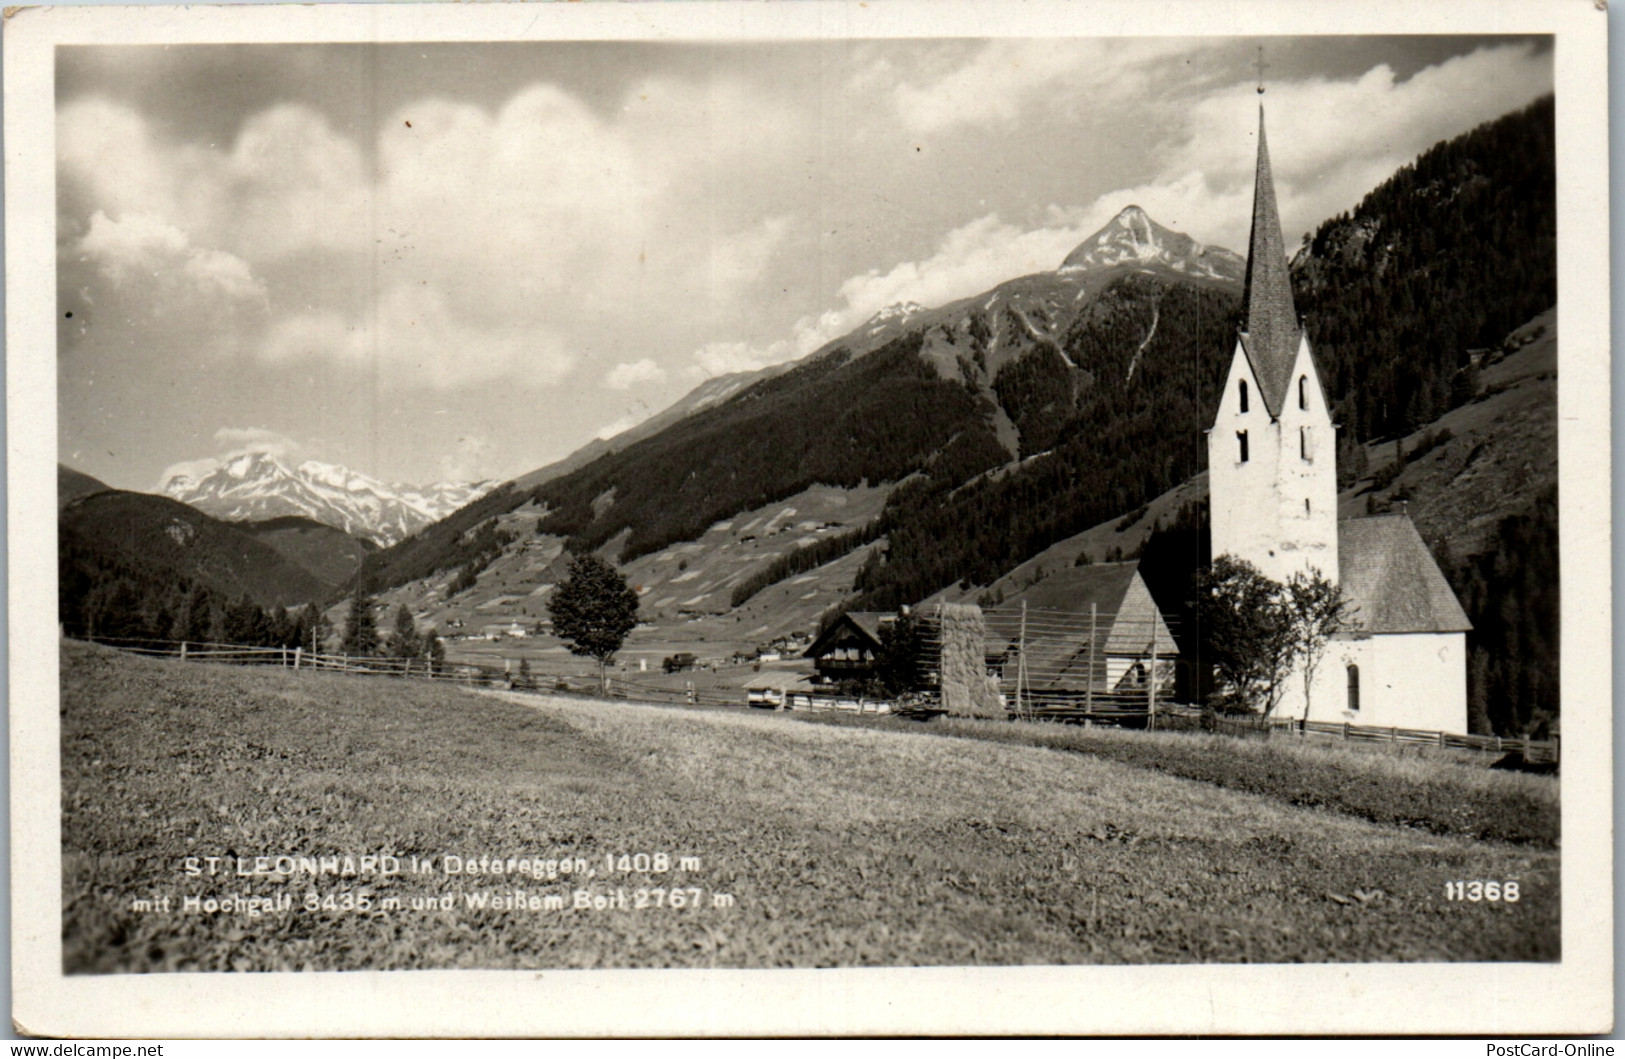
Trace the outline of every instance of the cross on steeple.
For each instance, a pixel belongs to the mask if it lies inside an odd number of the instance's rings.
[[[1264,50],[1262,45],[1259,45],[1257,62],[1258,78],[1257,92],[1261,95],[1265,93],[1264,77],[1266,65],[1264,59]]]

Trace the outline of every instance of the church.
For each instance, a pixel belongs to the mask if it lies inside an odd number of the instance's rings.
[[[1467,729],[1466,672],[1468,619],[1407,513],[1338,519],[1335,428],[1305,331],[1296,313],[1273,186],[1261,105],[1253,214],[1244,290],[1243,325],[1208,440],[1212,556],[1227,554],[1248,562],[1283,585],[1295,574],[1317,572],[1342,587],[1351,627],[1327,646],[1306,699],[1301,669],[1294,670],[1273,716],[1466,733]]]

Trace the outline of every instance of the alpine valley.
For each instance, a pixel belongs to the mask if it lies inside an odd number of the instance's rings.
[[[171,478],[163,492],[226,525],[296,515],[367,541],[354,572],[336,584],[331,562],[302,591],[329,609],[358,591],[442,631],[511,622],[537,626],[570,554],[593,550],[619,564],[642,598],[640,637],[717,657],[809,631],[844,609],[887,610],[932,599],[989,599],[1066,564],[1142,554],[1164,556],[1152,590],[1177,612],[1205,536],[1205,431],[1235,345],[1246,261],[1163,225],[1129,204],[1054,267],[941,306],[895,305],[799,361],[713,381],[637,428],[510,482],[412,489],[310,462],[293,469],[266,455],[241,456],[205,474]],[[1292,265],[1295,294],[1335,412],[1345,508],[1372,511],[1406,503],[1473,619],[1474,723],[1505,732],[1525,731],[1556,699],[1555,157],[1550,98],[1433,148],[1306,238]],[[123,577],[155,618],[167,591],[129,555],[102,548],[96,574],[74,575],[90,594],[98,578]],[[94,610],[64,594],[64,626],[94,624]],[[1496,611],[1500,588],[1523,593],[1519,614]],[[94,490],[64,506],[63,522],[97,495]]]

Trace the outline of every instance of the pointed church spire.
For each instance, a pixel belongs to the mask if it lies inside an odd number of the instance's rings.
[[[1254,204],[1244,294],[1244,343],[1271,415],[1279,414],[1299,344],[1299,330],[1273,185],[1262,103],[1259,114],[1259,139]]]

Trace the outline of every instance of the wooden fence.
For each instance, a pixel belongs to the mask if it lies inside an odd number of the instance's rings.
[[[1081,705],[1074,702],[1029,703],[1009,716],[1015,720],[1125,724],[1170,730],[1203,730],[1243,738],[1283,736],[1334,738],[1345,741],[1419,745],[1500,754],[1519,753],[1531,764],[1559,762],[1560,742],[1330,722],[1214,716],[1188,706],[1161,705],[1141,691],[1125,694],[1098,693]],[[551,693],[603,695],[596,678],[528,673],[515,666],[484,666],[475,664],[309,652],[299,648],[149,640],[97,639],[93,641],[136,654],[199,662],[280,667],[295,670],[337,672],[453,682],[468,686]],[[610,677],[606,695],[617,699],[678,705],[741,706],[749,701],[746,690],[674,688]],[[928,717],[943,712],[932,700],[899,704],[847,695],[790,691],[784,696],[787,709]]]
[[[176,641],[93,638],[94,642],[136,654],[194,662],[277,667],[298,671],[322,671],[453,682],[470,686],[534,692],[585,694],[660,704],[742,706],[748,703],[747,689],[696,689],[691,685],[681,688],[642,683],[611,674],[602,690],[596,676],[557,675],[528,672],[516,665],[499,666],[443,661],[433,664],[422,658],[406,659],[311,652],[299,647],[269,647]],[[862,713],[884,713],[890,711],[890,703],[825,693],[792,692],[786,697],[789,708],[812,710],[839,710]]]
[[[1388,726],[1373,726],[1283,718],[1234,718],[1202,715],[1201,711],[1179,706],[1158,714],[1158,725],[1165,728],[1200,729],[1240,737],[1294,736],[1331,738],[1349,742],[1404,744],[1500,754],[1519,753],[1528,762],[1557,764],[1560,758],[1560,739],[1540,740],[1495,736],[1474,735]]]

